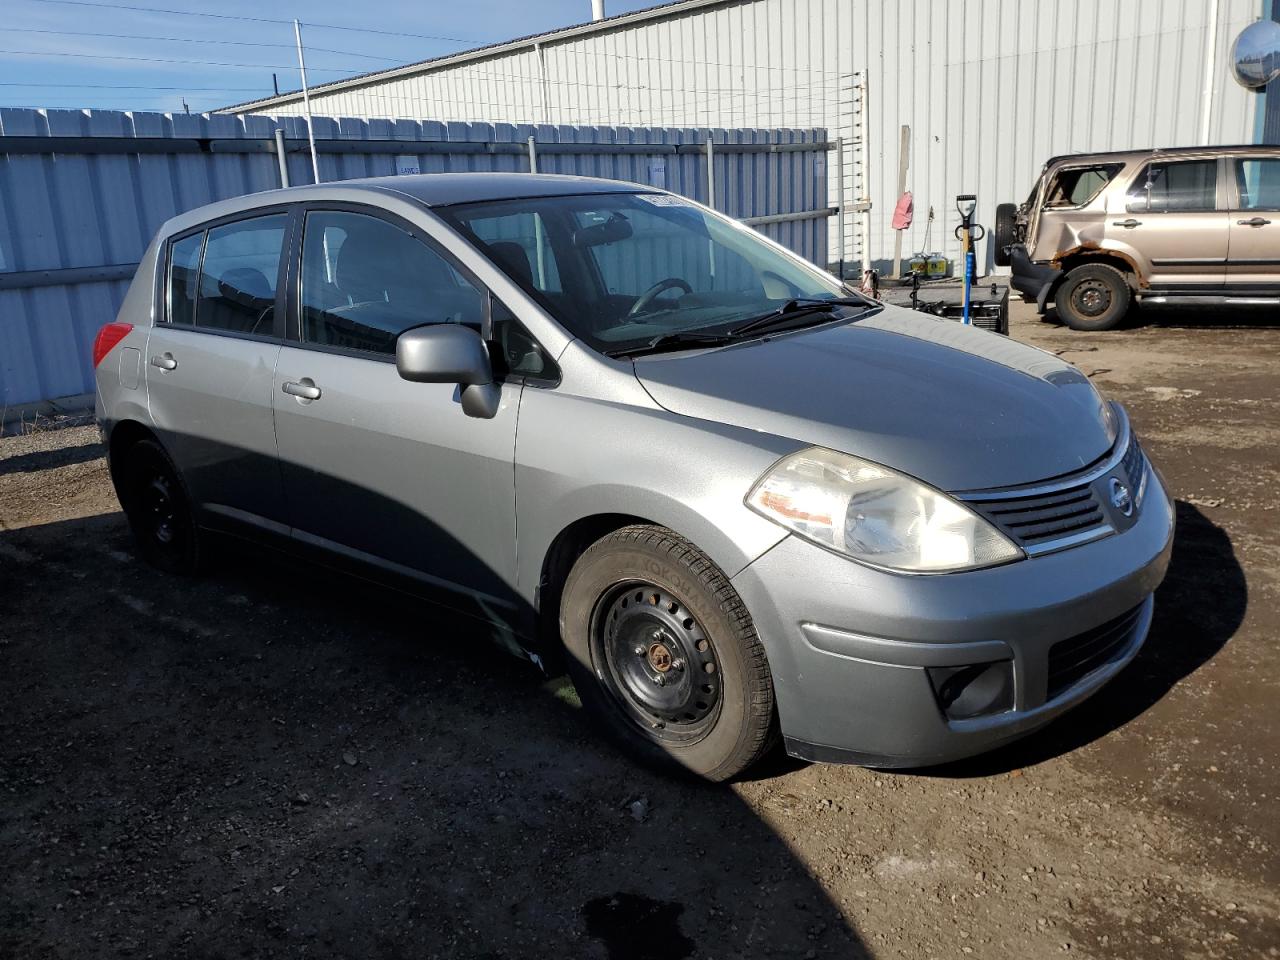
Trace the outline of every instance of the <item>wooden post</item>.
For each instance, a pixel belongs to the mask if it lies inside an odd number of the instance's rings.
[[[910,125],[901,125],[897,193],[894,199],[895,208],[898,201],[906,191],[909,162],[910,138]],[[895,230],[894,255],[891,276],[895,279],[901,278],[901,264],[902,230]]]

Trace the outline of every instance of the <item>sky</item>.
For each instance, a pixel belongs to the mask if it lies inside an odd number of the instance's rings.
[[[198,112],[273,94],[273,72],[282,91],[299,89],[293,18],[301,20],[308,80],[313,85],[591,20],[591,0],[419,0],[413,3],[360,3],[349,0],[286,0],[271,3],[243,0],[2,0],[5,24],[0,30],[0,106],[145,110],[164,112]],[[654,5],[658,0],[605,0],[606,14],[614,15]]]

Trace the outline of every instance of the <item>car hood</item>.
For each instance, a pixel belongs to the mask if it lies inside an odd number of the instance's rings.
[[[1001,336],[915,312],[889,306],[864,319],[701,352],[637,358],[635,374],[656,402],[673,413],[752,429],[850,453],[880,463],[950,491],[1003,487],[1043,480],[1081,469],[1107,453],[1116,439],[1115,417],[1082,372],[1051,354]]]

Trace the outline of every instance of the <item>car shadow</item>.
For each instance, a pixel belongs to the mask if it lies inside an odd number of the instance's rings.
[[[124,520],[116,513],[0,532],[0,700],[4,705],[0,779],[6,797],[0,827],[0,955],[94,957],[110,954],[235,956],[314,955],[654,960],[698,956],[870,956],[845,915],[780,836],[731,789],[661,776],[633,764],[600,740],[565,684],[547,683],[529,666],[494,649],[483,626],[425,602],[288,556],[235,543],[218,547],[210,575],[189,579],[160,574],[136,560]]]
[[[1202,306],[1155,304],[1139,305],[1122,321],[1119,330],[1146,327],[1191,328],[1216,327],[1234,329],[1266,329],[1280,327],[1280,312],[1272,305],[1258,305],[1240,304],[1208,307]],[[1066,328],[1065,323],[1059,316],[1055,307],[1049,303],[1041,321]]]
[[[1169,570],[1157,593],[1153,620],[1148,637],[1135,659],[1098,693],[1033,735],[982,756],[913,773],[956,778],[985,777],[1035,765],[1076,750],[1129,723],[1163,698],[1175,685],[1213,658],[1236,633],[1244,619],[1248,601],[1248,584],[1228,534],[1193,505],[1179,500],[1176,505],[1177,527]]]

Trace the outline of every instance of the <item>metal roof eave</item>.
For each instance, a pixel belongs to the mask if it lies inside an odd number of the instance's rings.
[[[311,96],[359,87],[412,75],[432,72],[458,65],[492,58],[582,36],[669,17],[702,8],[733,3],[741,0],[677,0],[664,4],[581,24],[479,47],[463,52],[416,62],[392,69],[373,72],[309,87]],[[214,109],[212,113],[249,113],[256,109],[302,101],[301,90]]]

